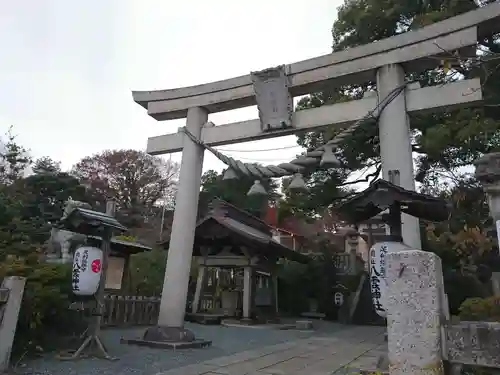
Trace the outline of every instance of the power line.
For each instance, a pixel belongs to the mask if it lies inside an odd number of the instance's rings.
[[[278,162],[283,161],[283,159],[271,158],[256,159],[250,158],[240,157],[237,159],[243,160],[255,162]]]
[[[198,139],[184,127],[182,130],[192,141],[208,150],[231,169],[245,175],[260,178],[279,177],[288,176],[298,172],[304,169],[304,165],[309,164],[310,159],[316,159],[319,163],[327,147],[336,148],[343,143],[344,139],[349,136],[369,119],[374,119],[378,121],[378,117],[385,107],[404,91],[406,87],[410,82],[405,82],[404,84],[394,89],[383,99],[378,98],[378,104],[359,120],[336,135],[330,140],[313,151],[308,152],[289,162],[276,165],[261,166],[256,164],[247,164],[227,156]]]
[[[302,148],[302,146],[298,145],[294,145],[292,146],[288,146],[277,148],[262,149],[254,150],[255,149],[249,150],[236,150],[220,148],[216,148],[220,151],[227,152],[236,152],[240,153],[253,152],[261,152],[274,151],[281,150],[298,148]]]

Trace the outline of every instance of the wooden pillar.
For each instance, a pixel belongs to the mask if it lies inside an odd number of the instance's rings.
[[[198,312],[199,310],[199,306],[201,298],[201,295],[205,281],[206,277],[206,268],[204,265],[200,265],[198,271],[198,273],[196,287],[195,293],[192,305],[192,312],[193,314]]]
[[[280,315],[279,314],[279,309],[278,290],[278,277],[275,275],[271,273],[270,282],[271,280],[272,304],[273,304],[276,316]]]
[[[126,295],[131,294],[133,295],[135,293],[131,293],[131,286],[130,284],[131,280],[130,259],[130,255],[126,255],[125,258],[122,276],[121,289],[123,294]]]
[[[95,296],[97,303],[97,308],[98,314],[96,314],[89,325],[89,329],[90,337],[98,338],[101,330],[102,317],[104,313],[104,300],[106,279],[107,275],[110,250],[110,243],[112,236],[112,227],[105,227],[102,236],[101,249],[103,254],[99,286]],[[113,199],[106,202],[106,214],[110,216],[114,217],[116,213],[116,203]],[[80,353],[84,349],[86,345],[83,344],[79,349]]]
[[[254,304],[254,296],[255,298],[254,290],[254,286],[255,282],[254,277],[254,269],[250,266],[245,266],[244,269],[243,292],[243,319],[247,320],[252,318],[252,312]]]

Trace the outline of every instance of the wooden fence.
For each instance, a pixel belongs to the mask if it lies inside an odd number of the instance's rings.
[[[156,297],[126,296],[106,295],[104,301],[104,309],[105,311],[101,325],[110,327],[115,326],[154,325],[157,323],[160,303],[160,298]]]
[[[105,295],[104,298],[104,312],[101,324],[102,327],[113,327],[142,326],[153,325],[157,324],[160,304],[160,298],[156,297],[106,295]],[[71,304],[70,309],[77,312],[83,319],[89,318],[95,310],[95,301],[87,302],[75,302]]]
[[[203,295],[200,300],[199,311],[202,312],[210,312],[216,309],[217,305],[214,297],[210,295]]]

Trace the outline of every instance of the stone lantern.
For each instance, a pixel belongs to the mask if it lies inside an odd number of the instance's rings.
[[[500,152],[494,153],[487,154],[475,161],[474,164],[476,168],[475,172],[475,176],[482,185],[487,196],[490,213],[490,215],[495,221],[498,232],[500,221]]]
[[[487,196],[490,213],[490,215],[495,222],[498,243],[500,248],[500,152],[490,153],[485,155],[474,162],[475,168],[475,176],[482,185]],[[500,272],[492,272],[492,285],[495,296],[500,294]]]

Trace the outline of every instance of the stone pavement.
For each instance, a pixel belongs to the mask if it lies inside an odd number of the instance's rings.
[[[159,373],[157,375],[248,375],[302,375],[353,374],[375,369],[379,355],[384,351],[384,327],[350,327],[331,336],[311,337],[246,351]]]
[[[141,336],[145,328],[141,327],[126,329],[111,328],[103,331],[102,338],[111,354],[118,357],[118,361],[112,362],[96,359],[84,359],[74,362],[59,361],[51,354],[19,364],[16,372],[28,375],[127,375],[184,374],[200,374],[200,371],[225,371],[233,371],[237,362],[248,368],[275,369],[276,375],[283,371],[292,371],[293,365],[300,369],[302,362],[319,373],[323,367],[333,370],[345,362],[349,362],[361,353],[372,348],[382,340],[383,327],[370,327],[348,326],[328,321],[314,321],[314,331],[259,329],[236,327],[208,326],[186,323],[186,327],[192,330],[198,337],[213,340],[212,346],[204,349],[166,350],[120,344],[120,337],[132,338]],[[376,359],[368,355],[374,352],[370,351],[356,360],[361,363],[372,362]],[[351,365],[358,365],[353,361]],[[264,374],[273,374],[260,371]],[[176,370],[183,368],[180,372]]]

